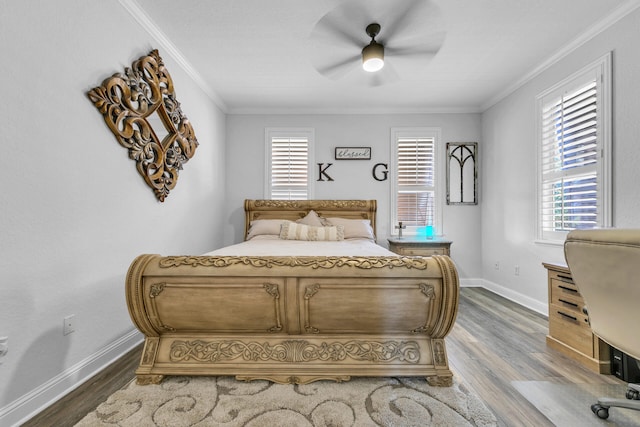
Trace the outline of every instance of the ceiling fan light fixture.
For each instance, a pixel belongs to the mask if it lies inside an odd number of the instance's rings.
[[[373,40],[370,44],[364,47],[362,51],[363,69],[369,72],[374,72],[378,71],[383,68],[384,64],[384,47],[380,44]]]

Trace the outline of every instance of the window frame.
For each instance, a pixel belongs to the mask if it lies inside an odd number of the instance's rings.
[[[442,145],[441,128],[437,127],[395,127],[391,129],[390,138],[390,190],[389,231],[391,235],[397,235],[399,231],[395,228],[398,223],[397,203],[398,181],[398,143],[399,139],[408,138],[433,138],[434,142],[434,201],[435,207],[433,217],[433,226],[435,236],[440,236],[444,234],[442,214],[444,200],[443,196],[444,192],[444,165],[441,157],[444,150],[441,146]],[[408,226],[402,232],[404,236],[415,236],[424,235],[425,231],[422,227],[412,226]]]
[[[313,166],[314,164],[314,142],[315,132],[314,128],[309,128],[267,127],[265,130],[265,164],[264,187],[264,199],[272,199],[272,144],[273,138],[307,138],[307,199],[313,199],[314,195],[313,191],[314,187],[312,184],[315,179]]]
[[[563,95],[585,86],[595,79],[596,85],[596,128],[597,160],[595,164],[597,188],[596,203],[597,211],[596,228],[611,227],[612,186],[611,167],[612,148],[611,83],[611,54],[610,52],[539,94],[536,98],[537,154],[536,229],[536,242],[555,245],[562,245],[569,231],[548,230],[544,228],[543,207],[544,178],[543,173],[543,121],[542,117],[545,106],[551,103],[550,99],[559,98]],[[578,176],[572,174],[568,176]]]

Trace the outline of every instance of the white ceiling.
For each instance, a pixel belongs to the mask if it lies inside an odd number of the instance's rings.
[[[637,0],[181,0],[119,0],[158,41],[161,56],[173,55],[220,106],[227,113],[469,112],[482,111],[554,60],[639,6]],[[382,30],[377,39],[387,47],[384,75],[374,77],[361,69],[360,51],[370,40],[364,29],[371,21],[381,24]],[[423,53],[410,56],[393,55],[392,48],[410,45],[417,47],[440,47],[434,55]],[[325,65],[343,62],[343,74],[326,76],[317,71]],[[373,78],[380,78],[386,83],[372,82]],[[393,32],[387,40],[384,29]]]

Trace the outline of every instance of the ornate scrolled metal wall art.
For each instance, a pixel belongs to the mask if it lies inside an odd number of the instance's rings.
[[[111,130],[120,144],[129,150],[129,157],[136,162],[137,170],[154,192],[158,200],[162,203],[176,184],[179,172],[187,161],[193,157],[198,144],[193,128],[181,109],[180,104],[176,99],[172,80],[157,50],[153,51],[133,62],[131,68],[126,67],[123,74],[117,73],[103,81],[102,85],[90,90],[87,95],[102,114],[107,125]]]

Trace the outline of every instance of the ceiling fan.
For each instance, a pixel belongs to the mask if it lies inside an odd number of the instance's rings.
[[[320,74],[333,80],[346,80],[351,84],[362,84],[370,86],[376,86],[393,82],[421,72],[436,54],[444,42],[445,35],[443,19],[439,7],[430,0],[411,0],[389,2],[388,0],[353,0],[342,3],[322,17],[316,24],[309,38],[311,45],[311,62]]]
[[[370,72],[376,72],[380,70],[384,67],[384,46],[376,42],[375,38],[381,30],[381,26],[375,22],[367,26],[365,31],[371,38],[371,43],[362,49],[363,70]]]

